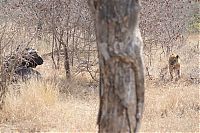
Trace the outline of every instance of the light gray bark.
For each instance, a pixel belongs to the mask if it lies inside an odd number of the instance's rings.
[[[100,76],[100,104],[98,120],[99,132],[107,132],[111,133],[126,132],[135,132],[138,130],[143,110],[144,96],[144,83],[143,62],[141,54],[142,46],[142,40],[139,29],[138,24],[138,17],[140,6],[138,0],[90,0],[89,3],[92,12],[95,18],[95,23],[96,29],[98,50],[99,54]]]

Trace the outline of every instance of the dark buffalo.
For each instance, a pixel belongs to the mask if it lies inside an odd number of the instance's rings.
[[[22,61],[21,65],[27,67],[27,68],[31,67],[32,68],[36,68],[37,65],[42,65],[43,63],[43,59],[38,55],[36,50],[31,48],[27,48],[23,56],[22,57]]]
[[[38,54],[36,50],[32,48],[27,48],[22,51],[17,51],[14,53],[7,56],[6,57],[4,60],[4,72],[6,72],[6,75],[13,75],[13,81],[17,81],[19,78],[23,80],[30,79],[32,77],[37,77],[37,78],[41,77],[41,74],[37,71],[32,68],[37,68],[37,65],[41,65],[43,64],[43,60]]]
[[[15,77],[14,81],[17,81],[19,78],[23,80],[21,81],[24,81],[28,79],[33,78],[33,77],[37,79],[41,78],[41,74],[37,71],[33,69],[30,67],[26,68],[28,67],[21,66],[23,67],[16,68],[14,74],[15,72]]]

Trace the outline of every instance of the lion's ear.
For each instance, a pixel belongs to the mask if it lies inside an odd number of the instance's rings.
[[[177,54],[176,58],[178,59],[179,57]]]

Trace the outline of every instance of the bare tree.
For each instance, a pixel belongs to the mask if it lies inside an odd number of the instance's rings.
[[[167,55],[173,51],[174,51],[174,47],[178,46],[180,44],[176,41],[182,37],[186,36],[187,28],[191,18],[192,9],[191,11],[192,5],[190,0],[183,0],[179,1],[175,0],[155,0],[153,1],[142,1],[143,9],[141,13],[141,21],[140,25],[142,32],[143,37],[144,35],[144,43],[148,46],[146,47],[151,47],[152,43],[154,45],[154,49],[157,48],[165,48],[163,49],[164,51],[163,52],[167,54]],[[182,40],[180,43],[183,43]]]
[[[89,19],[90,17],[88,13],[88,9],[87,4],[84,4],[84,0],[78,0],[74,1],[68,0],[59,0],[41,1],[37,0],[33,2],[31,2],[29,7],[26,7],[35,14],[35,16],[40,23],[38,24],[42,23],[42,29],[41,27],[39,31],[45,33],[47,30],[50,35],[52,39],[52,53],[51,55],[54,66],[54,68],[59,68],[60,59],[64,59],[64,66],[66,73],[66,77],[70,78],[71,74],[70,69],[71,69],[70,65],[74,66],[76,59],[73,58],[78,57],[76,58],[80,59],[81,57],[77,54],[81,53],[82,55],[86,55],[87,50],[84,49],[89,45],[93,45],[87,41],[91,41],[91,36],[87,36],[87,38],[84,37],[85,33],[89,34],[91,28],[90,23],[93,21]],[[62,52],[64,56],[64,58],[60,58]],[[79,64],[79,59],[76,63],[77,64]],[[86,58],[82,58],[83,59],[81,60],[86,60]],[[38,30],[38,25],[37,28]]]
[[[135,132],[138,130],[143,110],[144,96],[144,85],[143,62],[141,54],[142,41],[139,29],[138,22],[138,15],[141,7],[138,0],[127,0],[123,1],[117,0],[90,0],[89,2],[90,8],[95,19],[96,32],[97,38],[97,45],[99,54],[100,76],[100,106],[98,120],[99,132],[107,132],[112,133],[121,132]]]

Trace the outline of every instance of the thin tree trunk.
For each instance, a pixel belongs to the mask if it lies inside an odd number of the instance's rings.
[[[139,128],[141,118],[143,110],[144,96],[144,83],[143,62],[141,54],[142,41],[137,20],[140,7],[138,0],[90,0],[89,2],[91,11],[92,11],[95,18],[97,38],[97,42],[99,55],[100,75],[100,104],[98,120],[99,130],[100,133],[104,132],[113,133],[136,132]]]
[[[64,43],[63,38],[64,31],[62,29],[60,36],[60,42],[62,45],[64,49],[64,66],[66,74],[66,78],[67,76],[68,80],[71,76],[70,71],[70,63],[68,49],[68,43],[69,39],[68,41],[69,37],[68,29],[67,31],[67,41],[68,42]]]
[[[1,81],[0,82],[0,111],[2,109],[4,102],[6,90],[6,87],[5,82],[6,84],[5,79],[7,78],[4,77],[4,73],[5,75],[3,68],[4,70],[3,65],[2,57],[3,59],[2,55],[2,51],[1,40],[3,38],[0,38],[0,73],[1,71],[0,77]]]
[[[74,58],[75,46],[74,47],[75,43],[75,38],[76,30],[76,26],[74,25],[73,31],[72,42],[72,46],[71,59],[71,65],[74,66]]]
[[[7,77],[8,77],[6,73],[5,74],[5,69],[3,63],[3,51],[2,53],[3,49],[2,44],[3,37],[4,37],[7,25],[6,25],[2,28],[4,28],[0,38],[0,110],[3,108],[4,102],[6,96],[7,88]]]
[[[62,45],[63,43],[64,51],[64,65],[66,74],[66,78],[69,79],[71,78],[70,69],[70,62],[68,50],[69,44],[69,29],[70,25],[69,27],[70,17],[70,9],[69,7],[67,19],[67,23],[66,27],[67,27],[66,43],[64,43],[63,38],[64,32],[62,29],[61,33],[62,31],[61,36],[61,38],[60,38]],[[71,3],[71,0],[68,1],[68,7]]]
[[[55,70],[57,68],[54,56],[54,49],[56,38],[55,32],[53,32],[52,43],[52,50],[51,48],[52,52],[51,56],[54,66]]]
[[[59,45],[57,49],[57,68],[60,69],[60,59],[61,47],[61,43],[59,41]]]
[[[65,55],[64,53],[65,57],[65,62],[64,66],[65,64],[66,76],[68,78],[70,78],[70,66],[69,61],[70,63],[69,58],[68,48],[69,38],[69,33],[68,32],[70,31],[67,30],[67,44],[62,43],[64,44],[64,49]]]

